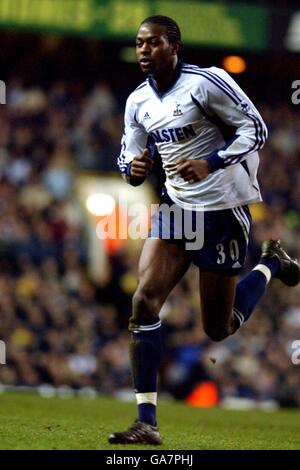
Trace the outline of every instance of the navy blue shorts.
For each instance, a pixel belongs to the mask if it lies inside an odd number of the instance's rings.
[[[231,209],[204,212],[185,210],[175,204],[165,191],[161,198],[158,212],[153,215],[151,222],[151,228],[149,232],[149,238],[160,238],[172,243],[184,244],[186,250],[189,254],[193,263],[204,271],[217,271],[229,275],[237,275],[241,270],[244,263],[247,252],[251,222],[251,215],[247,205],[242,206]]]

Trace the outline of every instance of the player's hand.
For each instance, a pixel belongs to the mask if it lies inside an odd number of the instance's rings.
[[[177,171],[185,181],[187,181],[191,184],[198,182],[206,178],[210,173],[210,168],[208,162],[205,160],[195,160],[183,158],[178,161]]]
[[[134,178],[145,178],[147,175],[152,169],[153,165],[153,161],[150,157],[149,155],[149,151],[146,147],[143,151],[142,155],[136,156],[134,157],[132,161],[130,175]]]

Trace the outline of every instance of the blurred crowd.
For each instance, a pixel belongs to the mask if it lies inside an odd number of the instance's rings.
[[[36,386],[40,384],[66,385],[76,389],[92,387],[101,393],[110,394],[131,389],[127,323],[130,312],[131,297],[136,284],[136,272],[139,250],[129,251],[124,247],[110,259],[110,277],[106,285],[95,285],[89,276],[87,261],[86,215],[77,198],[76,179],[82,171],[117,172],[116,161],[123,121],[122,106],[108,82],[100,81],[87,90],[82,82],[57,81],[47,88],[25,87],[19,79],[13,79],[7,85],[7,105],[0,105],[0,338],[7,344],[7,365],[0,365],[0,384]],[[210,381],[216,384],[220,399],[239,397],[260,401],[275,400],[282,406],[300,406],[300,365],[292,364],[293,342],[300,339],[300,288],[287,289],[274,280],[249,322],[236,334],[221,343],[213,343],[202,333],[197,269],[191,268],[170,296],[162,310],[164,354],[161,370],[160,389],[179,399],[185,399],[199,382]],[[270,138],[261,153],[260,179],[264,202],[252,208],[254,223],[246,271],[258,261],[260,243],[267,238],[279,238],[294,257],[300,256],[300,125],[299,110],[279,103],[275,108],[263,104],[259,108],[269,128]]]

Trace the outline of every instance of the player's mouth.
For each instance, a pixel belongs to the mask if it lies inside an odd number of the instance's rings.
[[[143,59],[139,59],[141,60],[139,61],[142,68],[148,68],[152,66],[153,62],[154,61],[147,59],[149,58],[141,58]]]

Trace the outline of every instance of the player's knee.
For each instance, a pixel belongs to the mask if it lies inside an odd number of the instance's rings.
[[[204,330],[207,335],[212,341],[219,342],[225,339],[230,334],[228,328],[227,329],[225,325],[205,325]]]
[[[159,314],[160,308],[159,300],[155,292],[150,288],[138,288],[133,297],[132,303],[133,309],[133,313],[136,319],[146,318],[148,319],[152,318],[156,318]]]

